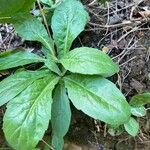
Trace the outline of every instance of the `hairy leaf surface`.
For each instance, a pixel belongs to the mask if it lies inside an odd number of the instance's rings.
[[[34,41],[38,41],[42,43],[47,49],[51,51],[52,54],[53,52],[53,45],[54,47],[52,39],[49,37],[47,32],[43,24],[37,19],[29,15],[26,16],[20,16],[20,19],[15,22],[17,23],[14,23],[15,28],[17,32],[19,35],[20,36],[26,40]]]
[[[133,106],[142,106],[146,104],[150,103],[150,93],[142,93],[144,94],[139,94],[135,96],[133,96],[130,102],[130,105]]]
[[[110,76],[114,74],[119,71],[119,67],[114,63],[108,55],[101,51],[93,48],[83,47],[79,48],[77,48],[67,53],[60,61],[65,68],[66,69],[74,73],[89,74],[98,74],[104,76]]]
[[[4,121],[3,128],[5,136],[8,142],[14,149],[21,150],[33,149],[38,144],[39,140],[41,140],[44,134],[48,127],[49,121],[51,118],[51,113],[52,95],[52,91],[54,87],[57,83],[59,79],[60,78],[56,76],[52,74],[48,76],[41,79],[37,80],[19,95],[11,101],[8,103],[6,112],[4,117]]]
[[[68,97],[66,93],[66,90],[63,84],[60,85],[59,84],[55,91],[53,100],[52,109],[52,117],[51,121],[52,125],[52,135],[53,133],[52,140],[52,146],[55,148],[53,149],[59,150],[63,149],[63,145],[64,143],[63,138],[67,132],[69,128],[71,116],[71,113],[69,101]]]
[[[52,18],[52,26],[53,36],[55,40],[59,54],[60,57],[66,53],[70,48],[75,38],[83,31],[86,24],[88,20],[88,15],[80,1],[74,0],[67,0],[63,2],[55,9],[54,14]]]
[[[15,50],[9,53],[1,54],[0,57],[0,70],[3,70],[16,67],[21,66],[28,64],[34,63],[37,62],[43,62],[44,60],[44,59],[35,54],[22,50],[18,49],[16,52]]]
[[[68,91],[68,95],[74,105],[77,109],[81,110],[86,114],[94,118],[94,119],[98,119],[103,121],[109,124],[113,124],[117,125],[122,124],[128,121],[131,115],[130,108],[124,96],[123,95],[117,88],[113,83],[108,80],[101,77],[93,76],[74,75],[70,75],[70,76],[64,78],[66,87]]]
[[[139,127],[139,123],[133,118],[131,117],[128,123],[124,124],[125,129],[130,135],[135,136],[138,134]]]
[[[25,89],[36,80],[43,77],[48,75],[50,74],[49,70],[42,70],[38,71],[24,71],[16,73],[15,74],[8,77],[0,82],[0,106],[1,106],[9,101],[15,97]]]

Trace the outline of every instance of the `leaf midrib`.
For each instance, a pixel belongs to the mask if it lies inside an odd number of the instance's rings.
[[[78,86],[79,86],[84,89],[84,90],[88,92],[95,97],[96,97],[96,100],[98,103],[99,101],[98,102],[97,99],[101,99],[101,103],[105,103],[103,104],[107,105],[108,109],[110,105],[113,109],[114,109],[118,111],[118,109],[112,105],[111,105],[104,101],[102,101],[102,99],[97,95],[93,92],[89,90],[85,87],[80,84],[69,78],[65,77],[65,79],[69,80]],[[120,112],[120,111],[119,110],[119,112]]]
[[[52,81],[57,80],[58,80],[58,78],[54,78],[54,79],[50,81],[50,82],[43,90],[33,103],[28,113],[27,113],[23,122],[14,132],[11,136],[10,138],[12,138],[17,131],[21,128],[21,131],[20,132],[19,137],[21,134],[22,130],[21,126],[22,127],[25,122],[29,116],[32,111],[32,110],[34,106],[37,102],[38,100],[45,91],[46,89],[47,91],[47,89],[51,83]]]

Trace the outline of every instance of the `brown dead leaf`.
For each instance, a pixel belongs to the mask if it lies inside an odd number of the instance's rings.
[[[104,46],[102,49],[102,50],[104,53],[108,53],[109,49],[107,46]]]

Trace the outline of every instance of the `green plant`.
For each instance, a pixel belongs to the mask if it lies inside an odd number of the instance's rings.
[[[130,105],[131,110],[131,114],[136,117],[144,117],[146,114],[146,108],[143,106],[145,105],[149,103],[150,103],[150,93],[147,92],[147,93],[138,94],[132,97],[129,103]],[[121,134],[125,129],[130,135],[135,136],[138,134],[139,127],[139,123],[138,122],[137,123],[135,119],[131,117],[129,122],[128,123],[123,125],[117,126],[108,125],[108,132],[112,135],[114,136],[117,135]]]
[[[51,8],[55,8],[63,1],[61,0],[39,0],[45,5],[46,5]]]
[[[117,85],[104,78],[111,76],[119,71],[119,67],[111,60],[111,58],[101,51],[93,48],[84,47],[76,48],[70,51],[72,43],[77,36],[83,31],[85,26],[88,21],[89,17],[82,4],[76,0],[64,0],[55,10],[51,21],[51,25],[54,40],[48,35],[46,30],[41,22],[29,14],[29,11],[32,5],[36,1],[32,0],[24,0],[24,3],[17,0],[10,1],[11,4],[6,6],[6,0],[0,0],[0,21],[3,22],[13,23],[14,26],[17,32],[23,39],[33,41],[41,42],[43,46],[42,49],[44,56],[42,57],[22,49],[11,50],[0,54],[0,70],[4,70],[12,68],[19,67],[33,63],[43,63],[43,66],[39,70],[34,71],[23,69],[17,71],[13,74],[0,82],[0,107],[6,103],[7,103],[7,109],[4,116],[3,123],[3,129],[6,139],[12,148],[19,150],[24,150],[35,149],[39,141],[43,138],[44,134],[48,127],[50,119],[51,120],[52,130],[52,146],[57,150],[61,150],[64,142],[63,138],[67,132],[70,124],[71,117],[70,100],[75,107],[91,117],[102,121],[113,126],[125,125],[125,129],[130,133],[129,128],[137,122],[131,118],[131,108],[126,99],[116,86]]]

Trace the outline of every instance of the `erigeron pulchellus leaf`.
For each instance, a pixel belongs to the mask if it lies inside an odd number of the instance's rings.
[[[51,118],[52,93],[52,92],[59,79],[59,77],[55,75],[51,74],[47,76],[37,80],[29,86],[21,93],[15,98],[7,104],[7,108],[6,112],[4,116],[3,130],[5,134],[5,136],[8,142],[12,147],[13,148],[19,150],[23,150],[34,149],[38,142],[43,138],[44,134],[48,127],[49,121]]]
[[[68,95],[73,104],[77,109],[81,110],[86,114],[95,119],[97,119],[105,122],[109,124],[113,124],[117,125],[118,124],[122,124],[128,121],[131,114],[129,105],[128,104],[124,96],[114,84],[108,80],[103,78],[104,77],[93,76],[73,75],[69,75],[71,76],[67,76],[64,78],[66,87],[68,92]]]
[[[86,74],[95,75],[95,74],[100,75],[107,77],[112,75],[118,72],[119,71],[119,67],[114,63],[108,55],[101,51],[97,49],[85,47],[80,47],[82,48],[76,48],[73,50],[67,53],[66,54],[60,61],[65,68],[65,69],[70,71],[74,73]]]
[[[52,116],[51,120],[52,128],[52,146],[55,148],[53,149],[59,150],[63,149],[64,142],[63,138],[66,134],[69,128],[71,118],[71,114],[69,98],[68,98],[64,84],[61,83],[61,84],[57,86],[54,92],[53,102],[52,107]]]

